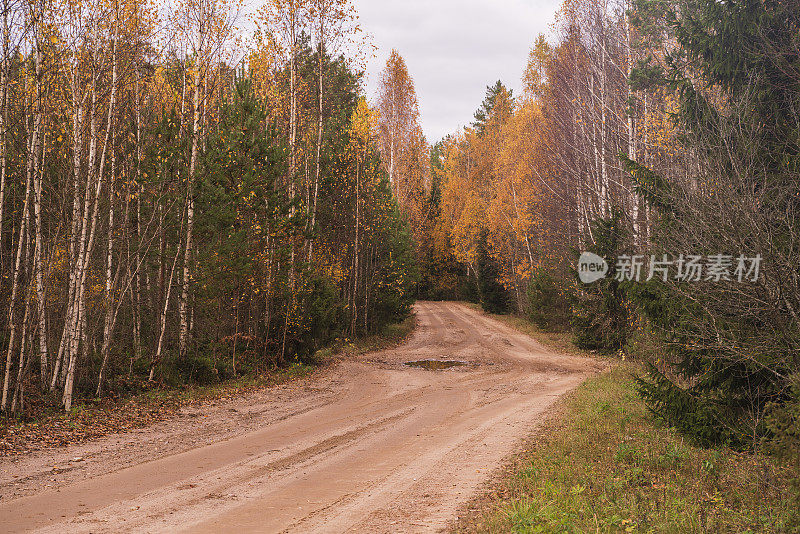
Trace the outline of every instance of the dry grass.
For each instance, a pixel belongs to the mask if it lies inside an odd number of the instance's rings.
[[[406,340],[416,327],[416,318],[413,314],[400,322],[387,325],[378,333],[353,340],[343,339],[331,345],[316,352],[312,359],[318,364],[322,364],[340,359],[383,350],[396,346]]]

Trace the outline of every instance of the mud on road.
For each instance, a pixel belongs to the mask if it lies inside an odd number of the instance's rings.
[[[38,530],[47,532],[430,532],[445,529],[460,507],[534,428],[556,399],[602,367],[597,361],[553,353],[529,337],[458,303],[419,302],[415,307],[419,326],[408,342],[396,348],[343,361],[302,381],[248,394],[231,401],[182,412],[181,416],[138,431],[110,436],[88,443],[4,460],[0,475],[0,530],[7,532]],[[459,364],[410,366],[405,363],[445,359]]]

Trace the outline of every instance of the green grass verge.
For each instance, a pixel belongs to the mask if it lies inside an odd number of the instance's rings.
[[[612,370],[593,377],[557,403],[556,411],[537,433],[524,452],[515,458],[487,493],[470,506],[471,511],[454,526],[454,532],[676,532],[775,532],[792,531],[793,501],[789,498],[790,479],[796,475],[770,457],[739,453],[725,449],[704,449],[691,446],[673,430],[661,426],[651,415],[635,390],[633,376],[638,370],[633,362],[617,364]],[[566,334],[552,334],[545,340],[534,328],[523,324],[521,330],[558,349],[570,337]],[[493,316],[514,326],[521,319],[508,316]]]

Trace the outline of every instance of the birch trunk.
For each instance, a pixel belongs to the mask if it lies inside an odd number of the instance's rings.
[[[189,287],[191,282],[190,271],[194,216],[194,194],[193,185],[196,177],[200,135],[200,96],[201,88],[202,50],[204,43],[205,22],[203,18],[202,0],[201,2],[198,33],[196,49],[192,112],[191,154],[187,182],[187,199],[186,203],[187,221],[184,248],[181,295],[179,303],[180,330],[179,339],[179,353],[181,357],[185,356],[188,347],[189,329],[188,313],[189,301]]]
[[[12,413],[17,411],[17,406],[22,394],[22,386],[24,378],[26,362],[25,356],[27,351],[26,342],[28,339],[30,311],[30,298],[25,297],[25,310],[20,338],[20,347],[16,381],[12,398],[10,409]],[[30,242],[28,246],[30,249]]]
[[[606,89],[607,83],[606,60],[605,23],[606,18],[605,7],[605,2],[603,5],[603,17],[601,21],[601,48],[600,75],[600,144],[600,177],[601,181],[600,186],[600,208],[602,216],[607,216],[609,212],[609,182],[606,157],[606,139],[607,127],[606,123],[607,119],[606,114]]]
[[[136,269],[133,274],[134,278],[132,291],[133,303],[133,329],[134,357],[138,358],[142,353],[141,338],[141,276],[140,271],[142,263],[141,251],[142,241],[141,212],[142,199],[144,188],[141,181],[142,145],[140,78],[140,72],[137,67],[136,74],[136,107],[135,111],[136,119],[136,182],[137,186],[136,201],[136,237],[135,260]]]
[[[26,358],[29,346],[32,347],[33,343],[32,334],[34,333],[30,327],[31,305],[31,298],[29,289],[24,297],[25,309],[20,338],[20,348],[18,360],[17,376],[11,403],[11,413],[16,412],[18,407],[22,405],[22,398],[24,387],[24,378],[30,358]],[[33,247],[31,225],[29,222],[27,236],[27,250],[30,251]]]
[[[629,106],[627,120],[628,154],[628,158],[632,160],[636,159],[636,145],[633,98],[633,92],[630,83],[626,83],[627,93],[627,101]],[[633,235],[634,245],[638,245],[640,232],[639,225],[639,199],[631,182],[630,192],[631,214],[633,229]],[[628,81],[630,81],[632,70],[632,57],[633,53],[631,41],[631,23],[628,15],[625,16],[626,36],[626,74]]]
[[[296,116],[297,110],[296,65],[298,11],[296,5],[292,4],[290,16],[291,17],[289,31],[291,49],[290,54],[290,156],[289,175],[288,179],[290,199],[294,200],[296,195],[295,186],[297,122]],[[281,347],[280,363],[284,362],[290,317],[293,312],[294,300],[294,295],[296,287],[295,272],[295,245],[294,240],[291,245],[289,272],[290,294],[290,302],[287,303]],[[293,203],[290,212],[290,218],[295,216],[295,208]]]
[[[318,49],[318,113],[317,136],[315,160],[315,174],[313,190],[312,210],[310,224],[310,229],[314,230],[316,223],[317,204],[320,175],[320,166],[321,148],[323,136],[323,64],[324,42],[324,28],[322,20],[320,22],[320,33]],[[307,249],[307,262],[311,261],[313,245],[313,239],[309,239]],[[324,13],[319,15],[324,18]]]
[[[46,304],[46,297],[43,279],[43,263],[42,252],[43,246],[41,206],[42,198],[42,183],[43,177],[40,171],[41,160],[44,156],[44,144],[40,142],[43,115],[42,106],[41,78],[42,74],[41,52],[37,37],[35,57],[36,83],[36,95],[35,114],[32,144],[33,151],[30,155],[31,161],[29,165],[34,183],[35,248],[34,246],[34,255],[39,341],[40,377],[43,387],[47,382],[48,352],[47,341]]]
[[[7,154],[6,131],[8,120],[8,91],[9,87],[8,78],[9,31],[8,26],[8,11],[9,13],[8,1],[6,0],[3,5],[3,31],[2,52],[3,56],[0,65],[0,273],[3,268],[3,250],[4,250],[2,238],[3,234],[5,193],[7,168]]]
[[[65,411],[70,411],[72,402],[75,370],[78,357],[78,349],[82,341],[84,352],[88,350],[86,346],[87,320],[85,312],[86,284],[89,263],[93,251],[99,214],[100,197],[103,181],[103,170],[108,146],[116,94],[116,80],[113,79],[107,117],[105,140],[98,169],[96,153],[98,136],[95,111],[96,105],[96,77],[92,84],[92,109],[90,125],[89,173],[87,175],[87,182],[91,180],[91,176],[95,176],[93,198],[89,198],[89,188],[87,187],[86,201],[84,205],[84,220],[81,243],[82,252],[80,256],[79,269],[79,277],[76,294],[78,317],[77,327],[74,332],[69,357],[69,365],[65,382],[63,400]],[[91,218],[87,218],[90,202],[93,206]],[[90,221],[91,227],[88,233],[88,242],[85,238]],[[116,47],[115,41],[112,46]]]
[[[71,332],[74,327],[76,310],[73,305],[76,285],[77,267],[77,236],[80,230],[78,225],[80,220],[80,183],[83,122],[84,118],[83,99],[78,97],[77,67],[74,67],[72,83],[73,100],[76,104],[73,113],[73,200],[72,219],[68,255],[70,267],[69,284],[67,295],[67,308],[58,353],[51,378],[49,391],[53,392],[66,368],[63,364],[64,356],[71,338]]]
[[[179,244],[174,258],[166,291],[163,307],[160,314],[159,329],[159,335],[155,353],[151,363],[148,379],[151,383],[154,379],[154,372],[156,367],[160,361],[162,352],[165,335],[167,315],[174,275],[181,251],[181,248]]]
[[[92,97],[89,117],[90,128],[87,170],[82,202],[82,215],[77,225],[81,235],[75,244],[76,250],[74,263],[72,267],[74,280],[69,316],[70,320],[65,327],[66,335],[66,345],[64,351],[66,362],[62,370],[62,382],[64,386],[62,397],[62,404],[71,406],[74,374],[80,339],[82,333],[83,271],[85,264],[85,257],[88,241],[89,219],[92,202],[92,192],[96,155],[97,124],[96,117],[97,96],[96,91],[96,81],[93,77],[91,91]],[[80,173],[80,153],[76,151],[75,158],[76,171]],[[93,185],[97,192],[95,196],[99,196],[100,181]]]
[[[353,265],[353,278],[351,304],[352,308],[351,334],[355,336],[358,317],[357,307],[358,274],[360,261],[359,252],[360,209],[360,162],[356,162],[356,191],[355,214],[354,258]]]
[[[98,379],[98,385],[96,391],[96,396],[100,396],[106,369],[110,355],[110,350],[113,331],[113,323],[115,303],[114,292],[116,284],[112,283],[113,267],[114,233],[114,185],[116,173],[116,157],[112,146],[111,171],[108,187],[109,212],[108,217],[108,232],[106,256],[106,274],[105,285],[106,305],[103,336],[103,343],[101,351],[102,361]]]
[[[10,373],[17,332],[17,310],[16,301],[19,290],[22,265],[22,259],[26,252],[26,234],[30,216],[29,213],[29,206],[31,194],[31,178],[29,173],[26,179],[26,190],[19,232],[19,237],[17,245],[16,257],[12,279],[12,285],[9,308],[9,343],[7,349],[5,373],[3,387],[2,400],[0,403],[0,409],[6,410],[11,376]]]

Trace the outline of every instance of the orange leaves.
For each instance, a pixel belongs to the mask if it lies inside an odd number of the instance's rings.
[[[373,126],[375,113],[368,105],[365,98],[363,96],[358,99],[356,107],[352,115],[350,125],[350,131],[351,137],[360,140],[365,146],[372,138]]]
[[[390,181],[395,185],[394,167],[395,159],[403,146],[407,145],[411,141],[410,137],[418,125],[419,112],[414,84],[404,60],[397,51],[393,49],[385,67],[381,74],[377,108],[380,145],[383,163],[390,177]]]
[[[381,165],[388,175],[391,187],[395,197],[410,226],[415,238],[418,243],[424,239],[423,233],[427,231],[426,225],[427,221],[426,202],[430,181],[429,147],[418,122],[419,114],[416,94],[413,82],[404,60],[396,50],[392,50],[386,65],[381,74],[378,101],[374,126],[381,155]]]
[[[515,106],[509,92],[500,84],[490,90],[494,95],[476,130],[468,129],[447,141],[444,150],[442,174],[442,210],[440,227],[451,243],[452,252],[459,261],[470,264],[475,261],[478,242],[482,231],[488,231],[489,250],[504,271],[500,274],[507,288],[527,279],[540,257],[537,244],[546,222],[543,206],[548,196],[546,180],[552,173],[547,155],[548,127],[538,100],[529,95]]]

